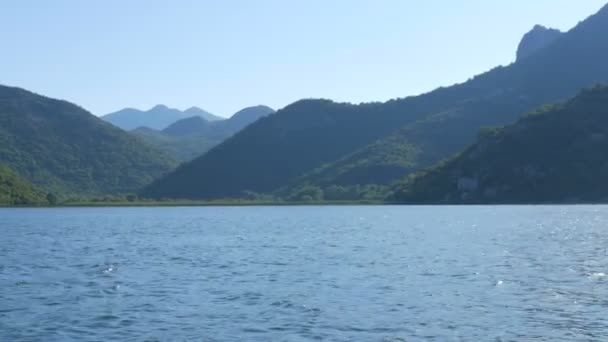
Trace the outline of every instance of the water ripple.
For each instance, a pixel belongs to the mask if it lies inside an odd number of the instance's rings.
[[[164,208],[0,209],[0,289],[0,341],[90,341],[109,340],[132,341],[264,341],[275,340],[300,341],[425,341],[516,340],[584,341],[603,340],[608,334],[608,266],[608,233],[604,223],[608,221],[608,206],[397,207],[346,207]]]

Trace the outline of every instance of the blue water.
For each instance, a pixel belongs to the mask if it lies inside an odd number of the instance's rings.
[[[426,341],[522,340],[573,341],[608,340],[608,206],[548,206],[456,207],[344,206],[340,207],[276,207],[0,209],[0,341]]]

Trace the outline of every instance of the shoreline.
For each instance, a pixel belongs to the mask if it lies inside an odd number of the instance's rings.
[[[340,201],[318,202],[265,202],[211,201],[184,201],[164,202],[160,201],[142,202],[82,202],[68,203],[53,205],[0,205],[0,209],[10,209],[21,208],[26,209],[75,208],[118,208],[171,207],[284,207],[315,206],[319,207],[328,206],[405,206],[444,207],[448,206],[461,207],[490,206],[578,206],[582,205],[595,206],[608,205],[608,202],[557,202],[535,203],[430,203],[400,203],[381,201],[373,201]]]
[[[0,205],[0,208],[86,208],[107,207],[111,208],[114,207],[118,208],[123,207],[235,207],[258,206],[339,206],[362,205],[394,205],[394,203],[389,203],[381,201],[340,201],[318,202],[267,202],[245,201],[150,201],[139,201],[135,202],[83,202],[63,203],[55,205],[38,205],[34,204],[16,205]]]

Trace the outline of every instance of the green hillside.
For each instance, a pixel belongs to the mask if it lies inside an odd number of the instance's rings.
[[[17,175],[7,167],[0,164],[0,206],[15,205],[21,205],[44,204],[47,202],[41,192],[36,189],[31,183]]]
[[[524,113],[544,104],[562,101],[574,95],[583,88],[608,81],[608,70],[604,62],[608,56],[608,41],[601,39],[601,32],[608,32],[608,7],[604,7],[597,15],[591,17],[566,34],[562,34],[546,47],[507,67],[498,68],[488,73],[478,76],[462,85],[444,89],[446,93],[455,92],[458,87],[468,88],[472,96],[466,100],[455,103],[452,108],[427,115],[420,119],[403,126],[392,134],[358,150],[347,157],[324,166],[321,174],[314,172],[301,179],[301,183],[326,185],[330,184],[351,185],[373,183],[387,185],[400,178],[399,173],[406,174],[421,168],[427,167],[460,151],[473,141],[481,127],[502,125],[512,123]],[[474,95],[475,87],[484,87],[492,91],[480,96]],[[364,161],[382,159],[383,163],[368,163]],[[400,152],[404,146],[410,146],[408,151]],[[351,175],[363,175],[358,178]],[[396,153],[402,157],[395,158]]]
[[[130,132],[147,144],[163,151],[170,155],[175,159],[179,161],[189,161],[203,154],[226,139],[260,118],[268,115],[274,113],[274,110],[266,106],[255,106],[246,108],[238,112],[228,119],[222,120],[209,121],[199,116],[195,116],[179,120],[170,125],[161,131],[143,127],[138,128]]]
[[[602,181],[608,174],[608,88],[598,87],[583,92],[578,96],[562,105],[547,106],[502,129],[484,129],[476,143],[454,158],[429,169],[416,174],[394,188],[393,200],[406,203],[531,203],[554,202],[604,202],[608,200],[608,184]]]
[[[388,184],[400,176],[432,164],[457,152],[473,142],[480,127],[511,123],[525,113],[540,105],[563,100],[576,94],[580,89],[602,81],[608,81],[608,40],[602,38],[608,30],[608,6],[589,18],[545,47],[509,66],[496,68],[464,83],[436,90],[427,94],[387,102],[356,105],[335,103],[327,100],[303,100],[287,107],[270,117],[260,120],[192,162],[184,165],[168,176],[157,181],[143,191],[144,196],[154,197],[194,198],[199,199],[241,197],[248,192],[268,193],[303,184],[313,185],[348,184],[364,185],[368,182],[382,182]],[[386,156],[378,155],[378,151],[386,151]]]
[[[173,168],[176,164],[171,158],[158,151],[143,144],[137,139],[75,105],[65,101],[47,98],[19,88],[0,86],[0,161],[43,190],[48,192],[81,194],[121,193],[135,191]]]

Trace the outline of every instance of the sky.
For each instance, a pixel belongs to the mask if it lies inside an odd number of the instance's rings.
[[[301,98],[322,98],[359,103],[414,95],[459,82],[499,65],[506,65],[514,61],[517,46],[522,36],[536,24],[567,30],[600,9],[608,0],[416,0],[115,0],[93,1],[71,0],[0,0],[0,84],[21,87],[48,96],[75,102],[98,116],[127,107],[148,109],[159,103],[182,109],[196,105],[217,115],[228,116],[247,106],[263,104],[279,109]]]

